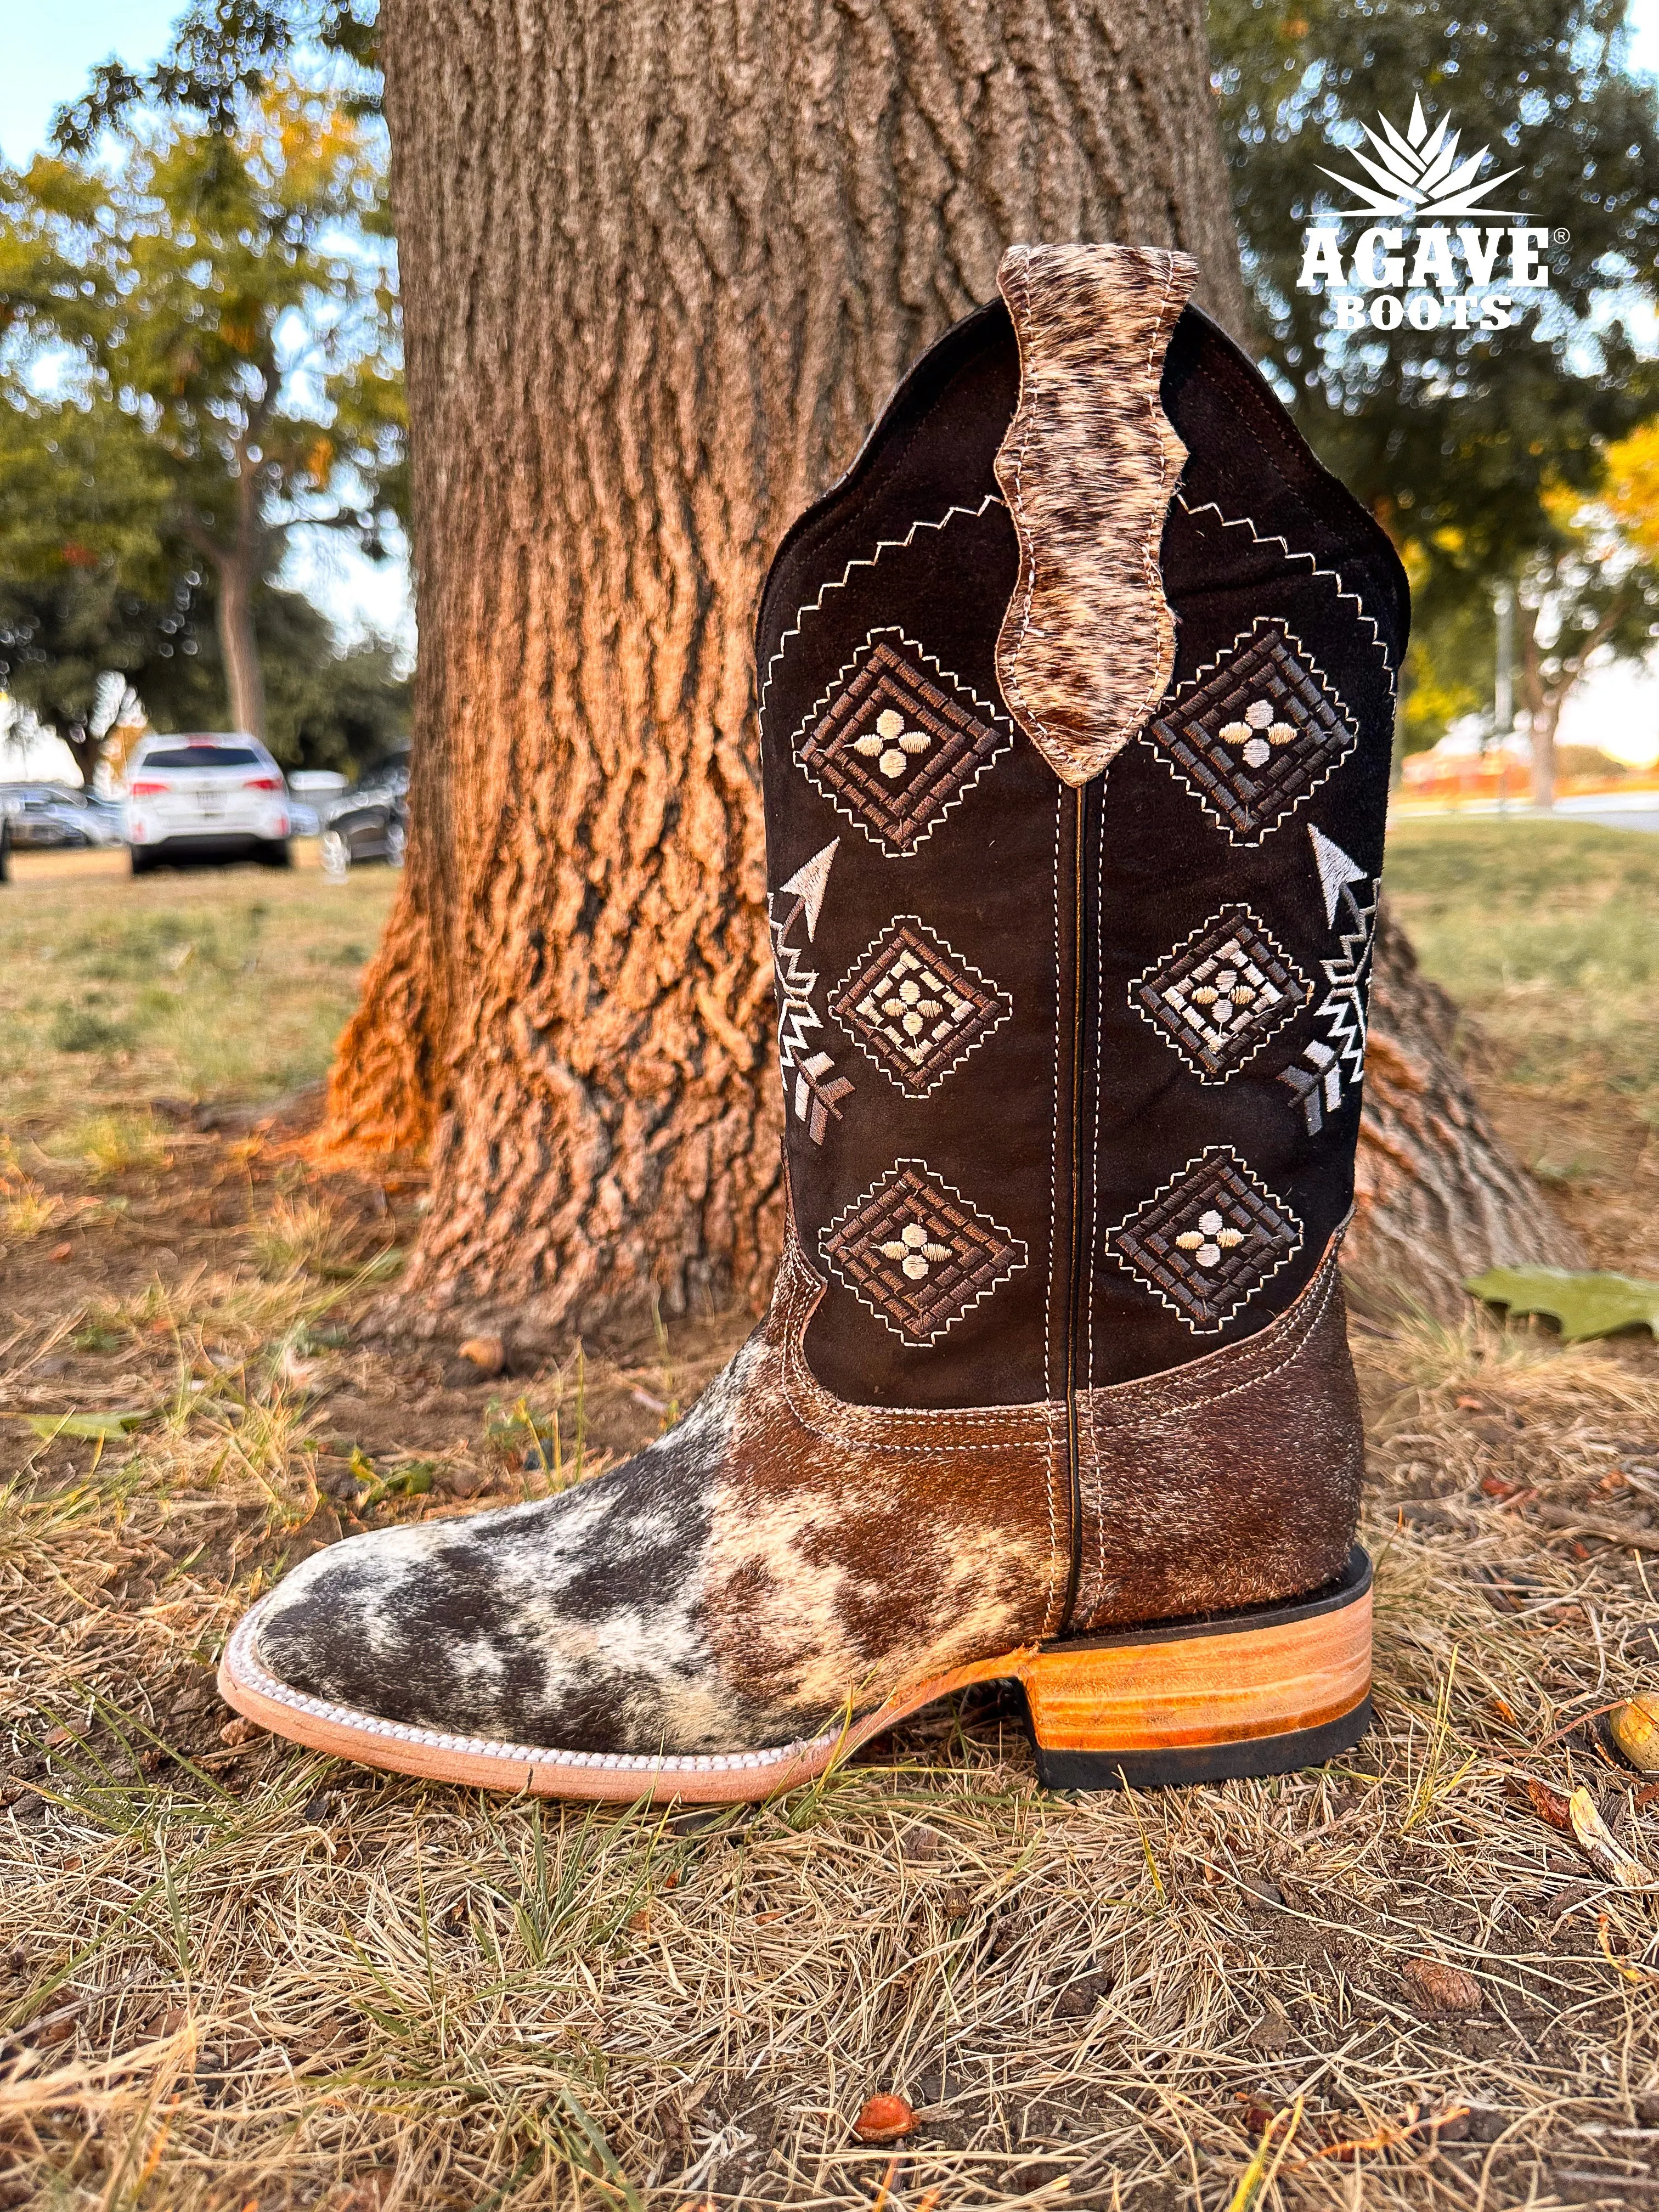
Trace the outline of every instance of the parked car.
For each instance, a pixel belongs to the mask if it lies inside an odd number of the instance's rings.
[[[15,850],[70,849],[115,845],[125,842],[125,819],[121,807],[70,786],[52,782],[0,784],[0,811],[9,822],[11,845]]]
[[[367,773],[360,784],[332,804],[324,820],[319,847],[324,872],[333,881],[343,880],[355,864],[381,860],[394,868],[403,866],[407,843],[408,756],[401,752]]]
[[[272,866],[289,866],[290,805],[282,771],[263,744],[248,735],[233,732],[147,737],[140,741],[125,766],[127,823],[133,874],[187,857],[253,857]]]

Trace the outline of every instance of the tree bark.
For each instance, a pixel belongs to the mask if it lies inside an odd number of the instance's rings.
[[[237,556],[222,557],[217,563],[216,625],[226,676],[230,727],[264,741],[265,732],[264,690],[252,615],[253,576],[252,563]]]
[[[1237,333],[1248,329],[1198,0],[872,0],[839,9],[825,0],[598,1],[388,0],[381,20],[407,335],[420,633],[410,849],[398,903],[331,1080],[330,1138],[342,1148],[431,1145],[432,1205],[401,1295],[451,1326],[509,1315],[521,1336],[590,1325],[648,1302],[765,1293],[780,1237],[778,1124],[750,625],[769,550],[793,516],[847,465],[899,373],[957,316],[994,294],[997,261],[1012,240],[1127,240],[1185,246],[1200,261],[1202,301]],[[1440,1036],[1442,1004],[1395,939],[1385,941],[1358,1243],[1364,1264],[1431,1283],[1436,1301],[1486,1254],[1561,1250],[1545,1208],[1494,1143]]]
[[[951,321],[994,293],[999,257],[1012,239],[1134,240],[1193,251],[1206,304],[1237,331],[1246,314],[1211,98],[1200,0],[878,0],[852,9],[818,0],[389,0],[381,19],[408,349],[420,630],[411,844],[398,902],[331,1085],[331,1130],[342,1144],[432,1143],[433,1200],[406,1294],[550,1331],[645,1304],[764,1289],[781,1221],[750,627],[769,552],[793,516],[847,465],[898,374]]]
[[[1385,905],[1376,944],[1362,1123],[1356,1171],[1356,1214],[1345,1252],[1345,1272],[1361,1304],[1392,1309],[1417,1305],[1449,1320],[1469,1310],[1462,1280],[1497,1265],[1584,1266],[1585,1254],[1528,1174],[1510,1158],[1489,1127],[1456,1053],[1457,1011],[1447,994],[1420,972],[1408,941],[1389,918]]]

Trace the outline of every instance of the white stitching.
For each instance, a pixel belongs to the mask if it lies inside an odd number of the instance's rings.
[[[1350,736],[1350,743],[1329,759],[1321,773],[1282,808],[1272,822],[1264,822],[1254,835],[1242,836],[1200,787],[1195,785],[1149,726],[1139,730],[1139,738],[1225,833],[1231,843],[1241,849],[1257,849],[1346,762],[1360,741],[1360,732],[1345,702],[1300,636],[1291,630],[1283,615],[1256,616],[1249,629],[1238,632],[1231,645],[1219,650],[1214,659],[1182,680],[1169,699],[1169,709],[1173,712],[1183,697],[1219,671],[1265,627],[1280,633],[1286,645],[1295,647],[1335,708]]]
[[[1055,1386],[1052,1370],[1051,1334],[1057,1239],[1059,1121],[1060,1108],[1060,1000],[1062,961],[1060,931],[1060,868],[1066,786],[1057,784],[1055,803],[1054,890],[1054,1097],[1051,1117],[1051,1202],[1048,1286],[1044,1302],[1044,1382],[1047,1405],[1054,1406]],[[1044,1620],[1045,1631],[1052,1621],[1063,1621],[1066,1591],[1060,1575],[1057,1511],[1055,1501],[1057,1443],[1053,1413],[1049,1413],[1046,1481],[1050,1540],[1049,1601]],[[1066,1282],[1068,1316],[1071,1285]],[[1069,1525],[1069,1449],[1067,1480]],[[1070,1421],[1066,1429],[1069,1448]]]
[[[793,623],[781,634],[776,648],[769,658],[757,702],[757,717],[764,734],[767,698],[787,641],[800,635],[802,621],[809,612],[821,611],[825,593],[846,586],[855,568],[874,568],[884,550],[908,549],[921,529],[943,530],[955,516],[978,519],[993,507],[1006,504],[997,492],[987,493],[977,507],[970,509],[953,504],[940,519],[914,522],[902,539],[878,540],[873,555],[849,558],[840,578],[826,580],[813,600],[798,607]]]
[[[1047,1448],[1052,1452],[1054,1413],[1048,1402],[1037,1407],[1017,1406],[988,1409],[843,1407],[844,1411],[916,1422],[994,1426],[1030,1412],[1038,1414],[1042,1426],[1023,1437],[971,1440],[959,1444],[924,1445],[871,1439],[855,1422],[842,1427],[820,1426],[802,1408],[790,1390],[792,1375],[810,1392],[839,1405],[812,1375],[805,1360],[802,1340],[812,1309],[809,1309],[796,1328],[797,1299],[809,1283],[821,1297],[826,1286],[808,1266],[791,1227],[787,1232],[786,1263],[789,1265],[793,1282],[787,1291],[780,1386],[791,1414],[804,1431],[824,1442],[848,1447],[878,1449],[919,1458],[939,1459],[957,1452],[1030,1451]],[[798,1285],[793,1279],[796,1269],[803,1279]]]
[[[1230,1145],[1216,1144],[1193,1156],[1151,1194],[1105,1231],[1101,1243],[1121,1269],[1158,1297],[1194,1336],[1218,1334],[1237,1312],[1242,1310],[1303,1247],[1305,1232],[1302,1223],[1285,1203],[1256,1176],[1246,1160]],[[1223,1319],[1201,1330],[1193,1318],[1140,1271],[1110,1241],[1192,1171],[1218,1152],[1226,1152],[1231,1164],[1296,1231],[1295,1240]]]
[[[1120,1425],[1109,1406],[1105,1407],[1108,1431],[1132,1422],[1135,1428],[1168,1429],[1196,1410],[1204,1410],[1277,1377],[1303,1356],[1311,1334],[1339,1282],[1335,1249],[1329,1253],[1307,1288],[1310,1291],[1323,1282],[1319,1299],[1299,1321],[1291,1348],[1278,1364],[1218,1391],[1194,1390],[1188,1401],[1162,1413],[1139,1414],[1126,1399],[1121,1410],[1129,1419]],[[1167,1375],[1140,1378],[1122,1386],[1111,1386],[1092,1395],[1109,1400],[1113,1388],[1130,1389],[1168,1381]],[[1268,1333],[1266,1328],[1228,1350],[1242,1351]],[[1091,1407],[1091,1425],[1097,1409]],[[1340,1246],[1340,1231],[1334,1241]]]
[[[1227,517],[1214,501],[1203,501],[1196,507],[1190,506],[1182,493],[1177,490],[1174,499],[1192,520],[1206,511],[1213,512],[1224,528],[1248,526],[1255,543],[1265,545],[1277,543],[1282,547],[1286,560],[1309,560],[1313,577],[1328,577],[1338,586],[1337,599],[1351,599],[1372,632],[1372,643],[1384,662],[1390,698],[1396,697],[1395,672],[1376,620],[1370,615],[1359,593],[1346,588],[1340,571],[1321,565],[1315,553],[1291,547],[1281,533],[1261,534],[1251,517]]]
[[[924,1158],[899,1158],[868,1189],[850,1202],[818,1231],[819,1255],[827,1267],[878,1319],[908,1348],[917,1349],[937,1341],[984,1300],[997,1287],[1029,1264],[1029,1249],[1024,1240],[1012,1236],[934,1170]],[[979,1223],[994,1231],[1018,1254],[977,1291],[972,1299],[945,1320],[924,1340],[907,1336],[884,1309],[873,1303],[831,1258],[825,1248],[825,1241],[892,1182],[900,1170],[907,1167],[916,1170],[963,1206]]]
[[[1220,1076],[1210,1076],[1186,1059],[1172,1034],[1150,1014],[1136,995],[1140,986],[1151,981],[1204,933],[1216,926],[1228,912],[1241,911],[1258,933],[1271,944],[1307,994],[1303,1005],[1310,1003],[1315,988],[1255,911],[1244,902],[1234,901],[1224,905],[1181,941],[1167,950],[1128,983],[1128,1004],[1204,1086],[1222,1088],[1254,1060],[1285,1024],[1302,1010],[1300,1006],[1286,1008],[1243,1057]]]
[[[260,1613],[276,1594],[273,1592],[246,1614],[232,1639],[228,1656],[234,1678],[271,1701],[387,1742],[411,1742],[436,1749],[538,1766],[562,1765],[590,1771],[639,1772],[732,1771],[735,1760],[769,1765],[817,1752],[841,1740],[839,1725],[811,1740],[799,1740],[781,1747],[714,1755],[665,1754],[648,1757],[575,1753],[554,1747],[516,1745],[499,1740],[464,1736],[384,1721],[358,1709],[303,1694],[270,1673],[258,1654],[255,1632]]]
[[[878,931],[839,983],[830,992],[828,1005],[839,1026],[903,1097],[913,1100],[929,1095],[1010,1018],[1013,1009],[1012,998],[995,981],[981,972],[917,915],[897,915]],[[1000,1004],[1000,1010],[988,1024],[977,1030],[921,1092],[900,1084],[884,1061],[873,1051],[862,1035],[845,1020],[834,1015],[834,1004],[855,983],[890,932],[906,922],[913,925],[954,962],[959,969],[993,993]]]
[[[789,756],[817,792],[858,828],[887,859],[909,860],[944,819],[975,789],[988,770],[1004,757],[1013,743],[1015,731],[1007,716],[957,674],[944,668],[939,659],[896,623],[873,627],[814,705],[807,712],[789,741]],[[819,718],[859,663],[859,659],[878,638],[895,637],[989,718],[991,726],[1005,733],[1003,742],[980,759],[972,774],[960,781],[954,792],[907,848],[895,847],[844,798],[828,787],[800,758],[799,750],[803,735]]]

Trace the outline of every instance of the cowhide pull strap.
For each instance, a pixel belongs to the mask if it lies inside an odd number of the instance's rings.
[[[1160,379],[1170,335],[1196,279],[1197,264],[1186,254],[1145,246],[1014,245],[1003,257],[998,280],[1017,331],[1021,367],[1020,400],[994,465],[1018,530],[1021,571],[998,637],[996,671],[1009,708],[1063,782],[1077,787],[1098,773],[1130,738],[1167,690],[1175,659],[1174,620],[1163,591],[1158,557],[1165,517],[1187,452],[1159,404]]]

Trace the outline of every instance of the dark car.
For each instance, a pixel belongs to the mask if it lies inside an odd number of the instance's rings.
[[[70,849],[113,845],[125,842],[121,810],[69,786],[48,782],[15,782],[0,785],[0,811],[9,821],[11,845],[15,850]]]
[[[403,753],[368,772],[360,784],[331,804],[324,822],[319,840],[319,854],[324,872],[333,880],[343,880],[355,864],[381,860],[396,868],[403,865],[407,842],[408,815],[406,797],[409,781],[407,755]]]

